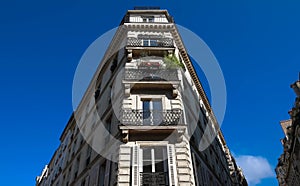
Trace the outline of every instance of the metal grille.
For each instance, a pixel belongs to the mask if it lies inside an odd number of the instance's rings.
[[[133,37],[130,37],[128,38],[127,39],[127,46],[136,47],[144,47],[142,46],[147,47],[147,46],[152,47],[174,47],[173,40],[169,38],[164,38],[154,39],[150,39],[157,42],[153,42],[156,44],[152,46],[150,45],[152,44],[144,45],[143,46],[143,41],[144,40]]]
[[[145,110],[147,111],[141,110],[123,110],[123,114],[122,123],[126,125],[165,125],[163,126],[170,125],[176,125],[183,121],[182,118],[182,110],[178,109],[175,109],[171,110]],[[146,114],[147,118],[143,118]]]
[[[144,80],[152,81],[159,80],[176,81],[178,80],[177,69],[156,69],[158,70],[152,69],[126,69],[125,72],[125,80],[137,80],[135,81]]]
[[[167,178],[167,173],[163,172],[154,172],[152,173],[140,173],[141,181],[142,185],[145,186],[166,186],[167,184],[166,180]]]

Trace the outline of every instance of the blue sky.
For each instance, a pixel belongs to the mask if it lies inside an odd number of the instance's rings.
[[[300,68],[300,54],[299,50],[300,36],[300,14],[299,10],[300,2],[294,1],[245,1],[187,0],[183,1],[159,0],[148,1],[142,0],[122,0],[100,1],[92,0],[38,1],[2,0],[0,4],[0,76],[1,90],[0,94],[1,128],[0,143],[1,147],[0,160],[0,185],[11,186],[35,185],[35,178],[49,161],[52,155],[59,144],[59,137],[72,112],[72,83],[77,64],[85,50],[91,43],[105,32],[117,26],[120,22],[127,9],[131,9],[135,6],[147,5],[158,6],[169,10],[170,14],[174,16],[176,23],[188,28],[202,38],[209,46],[218,60],[224,74],[227,87],[227,109],[225,119],[222,126],[222,130],[229,146],[244,167],[251,178],[253,184],[260,182],[256,185],[277,185],[277,181],[270,172],[276,166],[277,160],[282,151],[279,139],[284,137],[278,121],[289,118],[287,111],[292,107],[295,97],[289,85],[297,79]],[[251,165],[263,166],[255,169]]]

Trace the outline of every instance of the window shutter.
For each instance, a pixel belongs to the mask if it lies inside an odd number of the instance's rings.
[[[142,149],[138,146],[139,151],[137,152],[139,153],[138,156],[139,160],[138,158],[139,173],[143,172],[143,149]]]
[[[170,185],[172,186],[176,186],[177,184],[177,175],[175,155],[175,148],[173,144],[169,144],[167,145],[168,157],[169,174]]]
[[[104,180],[104,184],[105,186],[109,186],[110,184],[109,185],[110,178],[110,174],[111,164],[111,160],[110,162],[107,158],[106,163],[106,167]]]
[[[139,174],[140,170],[139,172],[139,158],[140,160],[139,155],[140,149],[138,145],[134,145],[132,148],[132,186],[138,186],[140,185]]]

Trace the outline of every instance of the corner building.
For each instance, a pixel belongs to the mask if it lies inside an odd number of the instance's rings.
[[[127,11],[89,85],[77,109],[71,117],[60,138],[61,143],[48,164],[36,179],[36,186],[52,185],[73,186],[107,186],[111,185],[126,186],[186,186],[194,185],[201,186],[223,186],[248,185],[241,170],[237,165],[227,146],[204,91],[194,69],[172,17],[171,17],[166,10],[143,8]]]
[[[291,85],[296,95],[296,96],[293,108],[289,111],[290,119],[279,122],[281,126],[285,135],[285,136],[281,141],[283,148],[283,152],[278,159],[277,165],[275,169],[277,177],[278,183],[281,186],[289,186],[300,185],[300,176],[299,178],[300,172],[300,127],[299,129],[300,121],[300,79]],[[300,73],[299,76],[300,78]]]

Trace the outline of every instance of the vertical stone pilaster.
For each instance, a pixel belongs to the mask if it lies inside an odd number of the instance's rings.
[[[121,145],[120,146],[119,158],[118,167],[118,184],[116,185],[121,186],[130,186],[130,173],[131,155],[131,146],[129,146],[125,144]]]
[[[193,170],[192,165],[192,161],[190,149],[189,144],[189,142],[184,137],[184,140],[180,143],[175,144],[176,158],[177,165],[178,185],[181,186],[191,186],[195,185]]]

